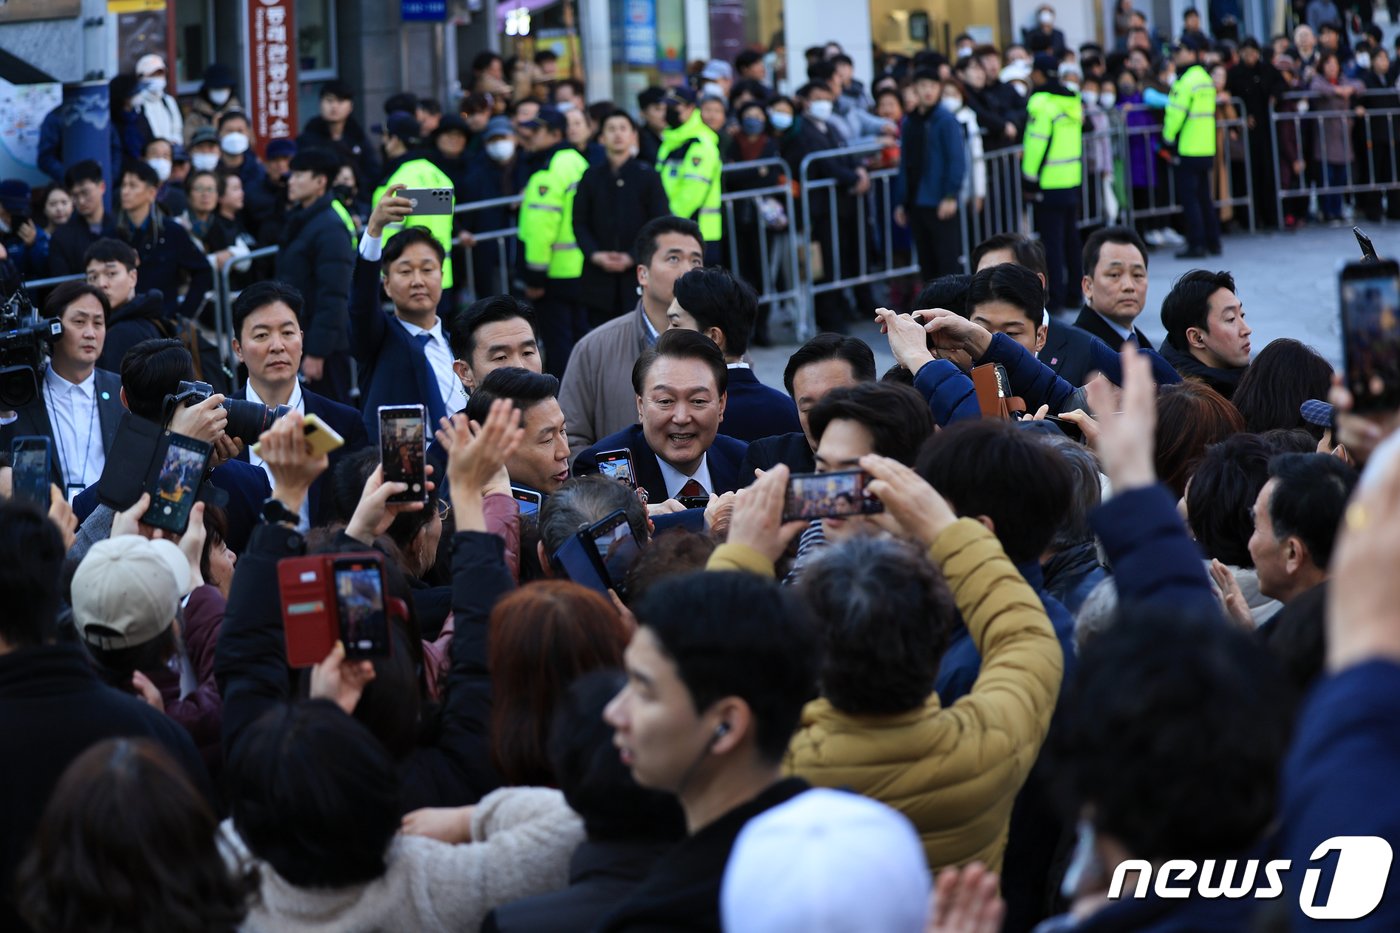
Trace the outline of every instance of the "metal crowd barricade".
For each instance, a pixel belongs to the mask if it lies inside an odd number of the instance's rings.
[[[512,276],[511,271],[515,266],[515,253],[518,243],[518,225],[513,222],[510,226],[480,232],[472,231],[476,246],[464,249],[463,273],[461,279],[466,282],[468,293],[475,298],[481,297],[477,282],[473,250],[486,243],[496,243],[498,280],[495,284],[504,291],[510,290]],[[516,214],[523,199],[521,194],[499,198],[456,204],[452,212],[458,216],[503,208]]]
[[[723,165],[722,177],[771,168],[775,181],[772,185],[729,191],[722,182],[721,204],[724,215],[729,267],[737,276],[745,265],[740,255],[736,206],[751,201],[758,252],[758,281],[748,282],[758,294],[758,303],[771,305],[771,312],[780,312],[778,322],[783,316],[792,324],[797,341],[804,342],[816,333],[810,307],[804,305],[799,267],[797,234],[798,220],[786,162],[778,157]],[[786,225],[781,229],[770,229],[764,214],[763,201],[775,199],[785,211]]]
[[[1025,233],[1029,232],[1021,176],[1022,147],[1017,146],[984,152],[980,160],[986,172],[987,192],[980,211],[966,204],[960,210],[965,269],[970,273],[972,248],[990,236],[1005,233]],[[969,149],[969,172],[974,171],[973,160]]]
[[[1115,158],[1126,167],[1125,193],[1129,196],[1124,211],[1131,222],[1171,216],[1183,211],[1176,194],[1175,174],[1168,163],[1157,155],[1162,132],[1161,111],[1142,104],[1128,104],[1119,108],[1120,121],[1118,129],[1120,143]],[[1226,167],[1223,177],[1228,190],[1225,197],[1213,197],[1212,201],[1217,210],[1228,206],[1250,208],[1253,202],[1253,180],[1247,136],[1247,116],[1242,100],[1232,97],[1231,102],[1237,114],[1234,118],[1216,119],[1217,135],[1217,163]],[[1244,192],[1236,191],[1230,166],[1236,159],[1237,154],[1244,165],[1243,178]],[[1249,226],[1252,233],[1256,229],[1255,211],[1249,210]],[[1144,191],[1140,205],[1133,197],[1133,191]],[[1212,193],[1218,195],[1217,185],[1212,184]],[[1145,115],[1151,119],[1133,119]]]
[[[815,331],[814,299],[817,295],[918,273],[920,267],[912,250],[909,264],[896,265],[893,250],[889,248],[893,235],[895,201],[891,189],[899,172],[895,167],[868,171],[872,187],[866,196],[855,198],[855,222],[843,225],[857,233],[855,244],[842,244],[843,224],[838,221],[839,198],[850,196],[837,189],[835,178],[811,178],[811,169],[814,164],[839,158],[864,157],[878,153],[882,147],[874,142],[812,153],[803,159],[798,171],[802,208],[802,244],[807,264],[800,276],[803,314],[808,317]],[[823,282],[815,282],[811,272],[814,237],[811,217],[813,205],[825,198],[830,226],[831,255],[822,255],[822,263],[827,274]],[[871,264],[871,246],[866,235],[868,223],[868,204],[873,201],[879,208],[877,214],[880,225],[877,235],[884,254],[882,263]],[[843,250],[854,250],[857,260],[854,274],[843,277]]]
[[[37,279],[27,280],[22,283],[25,288],[30,291],[49,288],[69,281],[85,281],[87,276],[83,273],[75,273],[75,274]]]
[[[231,287],[231,275],[235,272],[244,271],[252,261],[275,255],[280,248],[277,244],[252,250],[243,257],[227,262],[217,272],[213,296],[216,339],[220,354],[227,370],[233,374],[233,389],[239,388],[237,382],[238,362],[231,345],[234,334],[232,319],[232,304],[237,295]]]
[[[1275,195],[1280,218],[1284,217],[1284,199],[1351,195],[1395,191],[1400,187],[1400,167],[1397,163],[1397,147],[1400,143],[1400,92],[1388,89],[1359,92],[1340,107],[1334,105],[1339,96],[1308,91],[1282,94],[1279,107],[1271,103],[1269,118],[1273,148],[1279,168]],[[1298,173],[1284,161],[1285,143],[1294,160],[1317,166],[1321,173],[1311,177],[1307,171]],[[1332,156],[1339,157],[1342,181],[1337,184],[1326,167]],[[1340,146],[1335,140],[1329,145],[1328,132],[1339,129],[1344,134]],[[1302,101],[1308,104],[1305,112],[1297,110]],[[1362,115],[1355,112],[1356,106],[1362,107]]]

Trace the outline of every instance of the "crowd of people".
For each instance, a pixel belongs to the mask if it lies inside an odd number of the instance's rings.
[[[1166,341],[1154,348],[1141,330],[1153,246],[1131,226],[1105,226],[1079,244],[1055,126],[1080,104],[1065,85],[1064,42],[1047,7],[1023,47],[920,62],[882,72],[870,101],[839,48],[813,49],[809,83],[792,98],[770,96],[758,52],[698,69],[697,86],[644,92],[641,125],[570,78],[482,54],[460,118],[414,97],[387,106],[381,164],[345,87],[331,83],[303,135],[256,158],[226,70],[213,67],[193,108],[164,103],[162,62],[143,59],[120,110],[120,210],[109,216],[101,167],[85,160],[63,169],[73,216],[46,239],[48,269],[86,273],[42,295],[42,313],[62,322],[27,403],[0,413],[0,458],[16,437],[49,439],[49,502],[18,494],[12,465],[0,464],[0,928],[64,930],[872,930],[945,932],[1282,929],[1329,901],[1309,867],[1336,838],[1396,836],[1388,778],[1397,749],[1385,692],[1400,690],[1400,440],[1395,413],[1361,415],[1323,356],[1291,338],[1255,350],[1236,276],[1200,267],[1181,276],[1159,303]],[[929,272],[898,309],[828,292],[823,331],[790,353],[781,388],[763,384],[749,359],[765,328],[750,268],[724,269],[716,245],[797,221],[759,209],[730,223],[717,208],[724,161],[787,164],[860,137],[895,140],[900,221]],[[985,90],[1016,105],[984,145],[1024,144],[1041,238],[1002,232],[971,247],[967,267],[939,267],[954,216],[978,195],[956,112]],[[129,477],[136,437],[186,437],[211,453],[184,532],[153,529]],[[308,621],[331,610],[301,594],[316,555],[352,560],[358,596],[386,637],[342,637],[308,668],[292,658]],[[1189,19],[1163,126],[1184,172],[1198,171],[1191,126],[1202,43]],[[240,374],[220,373],[199,332],[208,275],[230,261],[244,278],[228,311]],[[512,224],[503,214],[417,215],[408,190],[443,187],[465,203],[519,190],[519,247],[474,235]],[[1208,897],[1213,866],[1290,859],[1282,896]],[[878,326],[896,365],[880,375],[869,343],[844,333],[845,301]],[[1400,926],[1400,897],[1385,879],[1358,930]],[[868,195],[871,167],[856,159],[832,169],[848,200]],[[1169,865],[1201,863],[1200,890],[1170,891]],[[1035,94],[1006,93],[1001,69],[1020,63]],[[409,409],[412,431],[384,427],[382,407]],[[161,174],[184,150],[193,162],[181,183]],[[1119,65],[1141,51],[1130,14]],[[262,242],[283,244],[272,263],[245,258]],[[840,202],[814,225],[849,222]]]

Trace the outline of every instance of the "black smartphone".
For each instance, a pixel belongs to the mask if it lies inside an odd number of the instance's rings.
[[[605,569],[601,563],[595,547],[586,529],[567,539],[551,558],[552,569],[571,581],[592,589],[606,596],[609,586]]]
[[[414,203],[409,215],[416,216],[445,216],[453,214],[454,198],[454,188],[404,188],[397,193],[397,197],[406,198]]]
[[[1081,428],[1076,422],[1068,420],[1055,416],[1047,415],[1044,420],[1053,423],[1070,439],[1080,443],[1086,443],[1084,434]]]
[[[844,517],[884,512],[884,504],[868,492],[869,474],[860,470],[794,475],[790,477],[784,506],[783,521],[810,520],[831,517]]]
[[[12,480],[12,493],[14,498],[33,502],[46,512],[50,505],[51,440],[45,436],[20,436],[13,439],[11,450]]]
[[[407,484],[407,491],[390,496],[388,501],[395,502],[427,501],[428,495],[425,462],[426,445],[425,434],[426,413],[423,404],[414,405],[380,406],[378,410],[382,474],[385,482],[401,482]]]
[[[1375,263],[1381,261],[1370,238],[1357,226],[1353,226],[1352,231],[1357,240],[1362,256],[1362,263]]]
[[[636,477],[629,449],[617,449],[615,450],[602,451],[597,454],[597,463],[600,474],[620,481],[632,488],[636,488]]]
[[[537,491],[516,486],[511,487],[512,496],[519,505],[519,511],[522,516],[531,516],[537,514],[542,505],[543,494]]]
[[[678,496],[677,501],[686,509],[704,509],[708,507],[710,497],[706,495],[704,496]]]
[[[141,519],[144,524],[182,535],[187,528],[191,510],[198,496],[212,451],[212,444],[175,434],[170,436],[161,465],[154,481],[148,491],[151,496],[150,506]]]
[[[603,568],[606,581],[620,596],[625,594],[625,577],[640,554],[641,548],[628,521],[624,510],[617,510],[589,527],[586,534]]]
[[[1354,410],[1359,413],[1393,411],[1400,406],[1400,267],[1395,260],[1369,262],[1363,261],[1345,265],[1340,276],[1340,305],[1344,362],[1347,384],[1353,398]]]
[[[332,575],[340,636],[345,648],[347,658],[364,658],[387,657],[390,653],[389,623],[385,605],[383,570],[378,559],[365,555],[352,555],[335,559],[332,564]]]

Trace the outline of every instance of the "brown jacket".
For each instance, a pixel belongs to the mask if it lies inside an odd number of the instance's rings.
[[[635,309],[600,326],[587,334],[574,347],[560,389],[559,402],[565,416],[571,455],[575,457],[600,439],[637,423],[637,403],[631,380],[633,364],[649,344],[647,327],[640,299]]]

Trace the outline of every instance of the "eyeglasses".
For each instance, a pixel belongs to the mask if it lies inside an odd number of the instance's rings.
[[[442,499],[438,499],[436,503],[436,510],[439,519],[445,522],[451,514],[452,510],[450,503]]]

